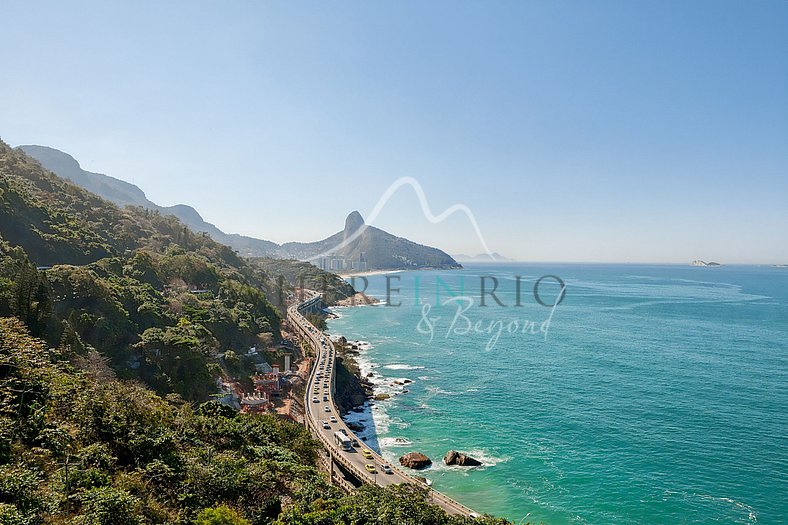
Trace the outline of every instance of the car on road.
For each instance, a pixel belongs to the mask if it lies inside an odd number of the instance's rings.
[[[326,405],[325,407],[324,405],[324,412],[331,412],[331,410],[330,406]]]
[[[358,440],[357,439],[353,439],[351,442],[352,447],[357,448],[361,447],[360,446],[360,444]]]
[[[324,395],[323,397],[323,401],[326,402],[328,401],[328,396]]]
[[[393,471],[389,464],[382,464],[381,466],[381,470],[386,474],[393,474]]]
[[[374,464],[365,464],[365,468],[369,473],[376,474],[377,472],[376,468],[375,468]]]
[[[332,415],[331,415],[329,419],[331,423],[336,423],[338,422],[336,417]]]
[[[324,429],[330,429],[331,427],[329,423],[326,421],[324,420],[321,422]]]
[[[362,448],[361,453],[364,458],[371,459],[373,458],[373,456],[372,452],[368,449],[363,449]]]
[[[319,401],[317,397],[313,397],[312,400],[313,403],[319,403]]]

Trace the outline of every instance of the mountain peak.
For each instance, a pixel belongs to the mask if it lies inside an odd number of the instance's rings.
[[[346,235],[354,233],[357,230],[365,225],[364,219],[358,211],[353,211],[346,218],[344,231]]]
[[[80,170],[81,166],[75,158],[66,153],[51,147],[38,145],[22,145],[17,148],[40,161],[43,165],[45,160],[54,163],[62,163],[62,166],[69,170]]]

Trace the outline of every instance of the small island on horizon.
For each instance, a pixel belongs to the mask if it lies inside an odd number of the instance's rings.
[[[723,265],[721,264],[716,262],[710,261],[711,262],[706,262],[702,260],[694,260],[691,264],[691,266],[700,267],[719,267]]]

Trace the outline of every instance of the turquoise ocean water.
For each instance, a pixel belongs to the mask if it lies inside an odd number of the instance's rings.
[[[360,363],[381,391],[393,396],[352,417],[368,425],[364,434],[391,462],[412,449],[431,456],[434,465],[423,473],[436,488],[481,512],[548,525],[575,524],[786,523],[788,510],[788,269],[742,266],[703,268],[677,266],[516,264],[470,266],[463,270],[392,273],[392,301],[403,305],[335,309],[339,317],[329,321],[330,333],[363,342]],[[539,304],[533,296],[534,281],[547,273],[560,277],[566,284],[564,300],[553,309]],[[466,452],[485,462],[480,468],[446,467],[440,459],[450,448]],[[499,305],[488,296],[485,307],[479,306],[480,276],[497,277]],[[547,277],[540,286],[542,302],[553,303],[558,291],[557,280]],[[368,293],[385,299],[387,282],[383,276],[370,276]],[[515,306],[518,274],[521,306]]]

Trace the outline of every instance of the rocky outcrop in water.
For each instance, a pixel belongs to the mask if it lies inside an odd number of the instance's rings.
[[[446,465],[468,466],[469,467],[476,466],[480,466],[483,464],[476,459],[469,456],[463,453],[458,452],[454,450],[450,450],[444,457],[443,460]]]
[[[427,467],[432,464],[431,460],[426,456],[418,452],[411,452],[406,454],[399,458],[400,465],[413,469],[422,469]]]

